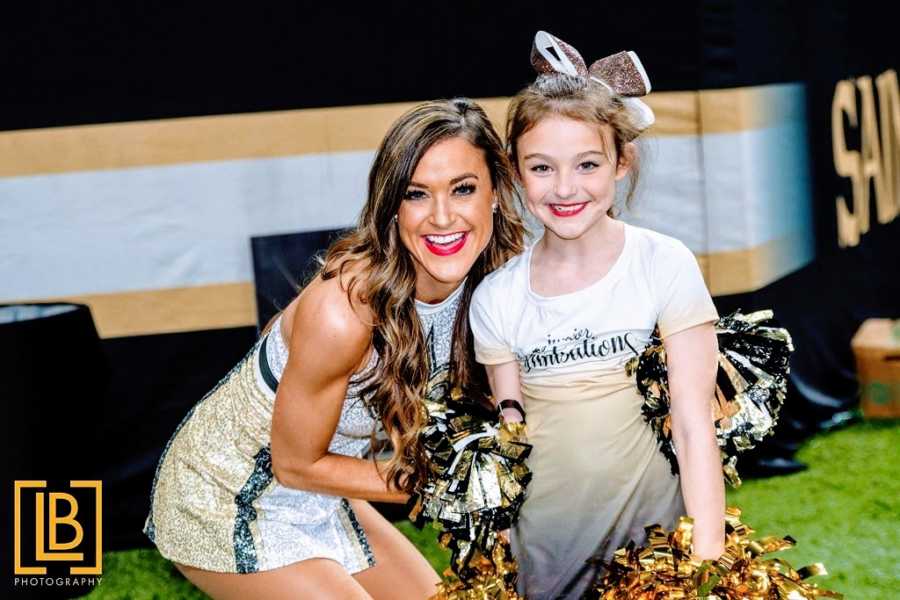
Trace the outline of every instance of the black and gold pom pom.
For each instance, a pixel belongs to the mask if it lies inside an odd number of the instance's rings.
[[[774,430],[786,393],[790,353],[794,350],[788,330],[768,325],[774,315],[770,309],[744,315],[738,311],[719,320],[715,326],[719,348],[716,394],[712,401],[712,412],[726,480],[736,487],[741,484],[736,468],[737,454],[754,447]],[[640,356],[631,360],[627,367],[629,374],[635,374],[638,388],[644,399],[642,410],[644,417],[656,433],[663,453],[669,460],[674,474],[678,469],[671,429],[670,401],[665,350],[660,339],[655,335]]]
[[[532,447],[524,441],[524,425],[520,423],[501,423],[497,414],[466,398],[456,390],[440,398],[424,400],[428,421],[420,436],[429,462],[429,476],[411,500],[410,520],[419,528],[432,521],[441,527],[440,543],[451,550],[450,568],[436,598],[515,600],[516,568],[507,544],[500,533],[512,526],[517,517],[531,474],[525,462]]]

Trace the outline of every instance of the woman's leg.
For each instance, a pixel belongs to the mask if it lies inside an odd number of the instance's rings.
[[[353,576],[375,600],[425,600],[434,594],[440,579],[432,567],[412,543],[408,540],[367,502],[360,500],[350,500],[350,504],[367,536],[376,561],[376,566],[357,573]]]
[[[340,564],[328,559],[309,559],[271,570],[251,574],[221,573],[203,570],[179,564],[174,564],[188,580],[215,600],[244,600],[262,598],[269,600],[297,600],[311,598],[327,600],[371,600],[371,596]]]

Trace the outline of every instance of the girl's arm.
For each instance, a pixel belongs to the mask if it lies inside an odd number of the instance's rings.
[[[524,405],[521,391],[518,361],[514,361],[493,365],[485,365],[490,387],[496,404],[505,399],[510,399],[518,401],[520,406]],[[502,412],[503,420],[511,423],[524,421],[523,416],[514,408],[507,407]]]
[[[663,341],[667,357],[668,378],[671,401],[672,432],[681,478],[682,493],[688,514],[694,519],[693,543],[695,555],[703,559],[717,559],[724,551],[724,529],[725,495],[721,461],[711,414],[711,401],[715,393],[718,347],[713,323],[705,323],[668,336]]]
[[[523,399],[521,391],[518,361],[514,361],[493,365],[485,365],[489,383],[494,398],[495,406],[505,399],[510,399],[518,401],[520,406],[523,406]],[[509,423],[517,423],[524,421],[524,415],[514,408],[505,408],[501,413],[502,421]],[[509,543],[509,529],[500,532],[505,541]]]
[[[298,302],[293,320],[288,362],[278,387],[274,405],[271,438],[273,473],[280,483],[289,487],[338,496],[388,502],[406,502],[408,495],[387,485],[374,461],[330,453],[328,448],[340,418],[349,378],[365,362],[371,347],[371,325],[366,325],[351,305],[337,277],[327,281],[317,280],[307,287]]]

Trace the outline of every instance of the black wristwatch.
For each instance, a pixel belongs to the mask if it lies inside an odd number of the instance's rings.
[[[503,399],[498,404],[498,411],[502,416],[502,411],[508,408],[512,408],[518,411],[522,417],[522,421],[524,424],[526,420],[525,411],[523,406],[518,400],[512,399]]]

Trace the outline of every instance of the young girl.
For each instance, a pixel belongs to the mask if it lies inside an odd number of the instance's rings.
[[[477,360],[486,366],[492,390],[508,421],[527,417],[533,479],[512,536],[513,551],[520,565],[519,587],[530,600],[580,597],[616,549],[631,541],[644,542],[644,527],[656,522],[670,529],[683,513],[695,518],[694,553],[701,558],[718,558],[724,546],[724,489],[721,464],[709,407],[715,384],[717,345],[713,324],[718,316],[692,253],[676,239],[619,221],[612,216],[617,183],[630,176],[629,200],[637,177],[636,135],[652,122],[652,111],[635,97],[649,91],[649,82],[634,53],[620,53],[587,67],[575,49],[542,32],[537,37],[531,59],[540,76],[514,98],[509,111],[507,144],[531,213],[545,225],[543,238],[483,280],[473,296],[470,315]],[[667,353],[673,435],[681,477],[673,475],[654,434],[641,415],[642,398],[624,365],[644,348],[657,325]]]

